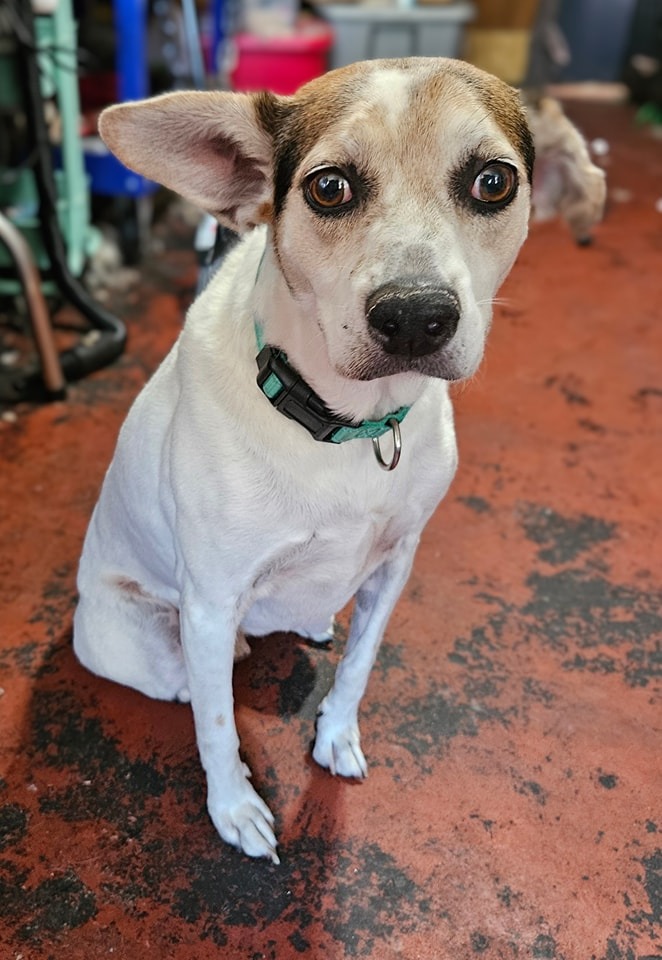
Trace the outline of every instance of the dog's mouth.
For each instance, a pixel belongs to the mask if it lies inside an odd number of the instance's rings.
[[[451,381],[462,380],[474,371],[464,369],[448,348],[421,356],[397,354],[390,354],[376,344],[371,349],[356,354],[348,360],[338,372],[349,379],[369,381],[401,374],[418,374],[422,376]]]

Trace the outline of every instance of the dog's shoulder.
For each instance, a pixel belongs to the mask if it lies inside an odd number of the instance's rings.
[[[179,344],[178,366],[180,374],[203,389],[208,381],[218,381],[220,371],[231,372],[250,364],[251,373],[255,363],[255,336],[253,319],[250,308],[250,294],[255,282],[265,244],[265,230],[257,228],[247,235],[231,250],[210,282],[189,308]]]
[[[218,318],[227,318],[228,323],[241,321],[247,311],[251,293],[256,281],[266,242],[266,228],[258,227],[242,237],[227,254],[205,288],[192,304],[187,315],[186,328],[194,327],[196,334],[204,329],[215,331],[218,336],[222,336],[226,328],[217,324]]]

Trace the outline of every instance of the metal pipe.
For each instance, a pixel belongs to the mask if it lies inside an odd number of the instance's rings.
[[[13,259],[25,294],[32,331],[40,358],[44,383],[49,395],[64,396],[66,385],[54,339],[48,309],[42,292],[40,276],[29,247],[22,234],[9,219],[0,212],[0,240],[4,243]]]

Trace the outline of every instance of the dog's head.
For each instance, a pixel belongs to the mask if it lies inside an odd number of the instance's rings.
[[[535,147],[517,91],[493,77],[458,60],[416,58],[396,61],[369,61],[334,71],[310,83],[290,98],[267,94],[177,93],[111,108],[102,115],[100,130],[109,147],[131,168],[174,189],[239,232],[264,222],[270,226],[278,268],[290,295],[321,328],[330,362],[338,374],[357,380],[369,380],[407,371],[453,380],[471,375],[481,359],[494,296],[527,234]]]

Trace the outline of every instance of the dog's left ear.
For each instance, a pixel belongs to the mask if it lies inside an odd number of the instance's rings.
[[[231,229],[241,232],[271,218],[273,149],[272,140],[260,118],[270,110],[284,109],[285,100],[268,94],[248,94],[213,92],[183,92],[169,94],[142,101],[124,103],[105,110],[100,117],[99,130],[104,142],[127,167],[175,191],[214,216]]]
[[[545,220],[559,214],[567,221],[577,242],[583,244],[590,242],[592,229],[603,217],[606,195],[606,181],[604,172],[592,162],[585,140],[577,129],[565,115],[558,101],[547,97],[536,99],[525,97],[527,117],[534,141],[536,155],[533,179],[533,220]]]

